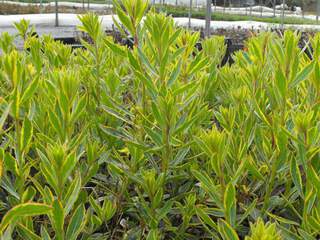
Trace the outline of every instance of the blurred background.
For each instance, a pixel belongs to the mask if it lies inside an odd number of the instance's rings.
[[[211,19],[223,21],[260,21],[273,23],[296,24],[319,24],[320,4],[315,0],[211,0]],[[93,11],[101,15],[112,14],[112,0],[65,0],[61,1],[39,0],[0,0],[0,14],[4,15],[9,14],[54,13],[84,13],[88,11]],[[150,2],[157,10],[165,12],[175,17],[186,17],[204,19],[207,12],[207,0],[150,0]]]

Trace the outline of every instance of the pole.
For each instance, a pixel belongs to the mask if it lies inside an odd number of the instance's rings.
[[[40,0],[40,13],[42,13],[42,6],[43,8],[42,4],[42,0]]]
[[[59,11],[58,8],[58,0],[55,0],[55,26],[58,27],[59,26],[58,11]]]
[[[208,37],[210,36],[210,31],[211,15],[211,0],[207,0],[206,9],[206,16],[205,31],[205,36]]]
[[[285,0],[283,0],[282,5],[282,9],[281,24],[282,31],[284,28],[284,22],[285,8],[284,10],[285,6],[284,8],[285,4]]]
[[[192,0],[190,0],[189,3],[189,14],[188,15],[189,19],[188,26],[190,30],[191,27],[191,22],[192,8]]]
[[[317,3],[317,18],[316,16],[317,20],[318,25],[319,24],[319,20],[320,10],[320,1],[318,0]]]
[[[273,17],[276,17],[276,0],[273,0]]]

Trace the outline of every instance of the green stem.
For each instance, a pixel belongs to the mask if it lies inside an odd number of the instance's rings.
[[[163,130],[164,142],[165,148],[163,154],[162,170],[165,172],[168,170],[170,158],[171,158],[171,154],[170,139],[170,123],[168,113],[167,114],[166,121],[166,125],[164,129]]]
[[[95,41],[95,53],[96,69],[96,83],[97,99],[97,103],[99,107],[100,104],[101,93],[100,84],[100,58],[98,45]]]
[[[15,150],[15,157],[17,161],[18,165],[19,174],[18,179],[19,179],[18,192],[21,197],[22,195],[24,190],[23,185],[24,181],[23,176],[24,176],[23,171],[23,165],[22,157],[20,141],[21,136],[20,134],[21,130],[19,121],[18,116],[15,116],[15,129],[16,133]]]
[[[270,201],[270,199],[274,184],[277,171],[278,165],[278,159],[275,159],[273,162],[272,166],[270,180],[268,185],[267,183],[267,188],[264,200],[264,203],[262,212],[264,215],[266,211]],[[273,137],[274,139],[274,136]]]

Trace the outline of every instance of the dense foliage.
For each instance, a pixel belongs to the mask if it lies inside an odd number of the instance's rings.
[[[311,60],[298,46],[299,34],[287,31],[282,38],[272,33],[264,33],[249,40],[244,51],[237,52],[234,65],[221,67],[220,63],[226,49],[223,37],[212,37],[202,41],[202,52],[193,46],[200,40],[198,32],[193,33],[175,26],[172,19],[152,11],[146,14],[147,4],[139,0],[126,0],[116,6],[119,19],[118,27],[134,38],[133,49],[115,44],[110,37],[106,37],[96,15],[91,14],[80,17],[82,24],[79,28],[90,36],[90,41],[81,41],[86,49],[73,50],[47,36],[36,38],[26,21],[15,24],[25,42],[24,51],[17,51],[13,42],[14,37],[4,34],[0,37],[0,133],[1,137],[0,154],[0,217],[0,239],[64,240],[89,239],[222,239],[229,240],[244,239],[251,240],[270,239],[317,240],[320,235],[319,105],[320,101],[320,34],[309,40],[313,50]]]

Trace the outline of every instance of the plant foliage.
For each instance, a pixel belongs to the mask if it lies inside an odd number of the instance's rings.
[[[287,31],[282,38],[269,32],[251,38],[246,44],[246,50],[235,53],[233,65],[220,66],[226,50],[223,37],[213,37],[201,41],[199,32],[191,32],[176,26],[172,18],[147,10],[147,4],[141,0],[129,1],[115,3],[118,16],[115,20],[124,33],[130,33],[134,40],[132,49],[118,44],[104,33],[99,19],[94,13],[79,17],[82,26],[78,27],[90,37],[90,41],[81,40],[85,48],[72,51],[71,47],[55,41],[49,36],[35,37],[27,21],[15,24],[24,42],[24,50],[18,51],[11,36],[4,34],[0,37],[0,137],[0,239],[64,240],[123,239],[271,239],[314,240],[320,237],[320,136],[319,132],[320,74],[320,34],[310,39],[312,59],[299,46],[300,34]],[[198,41],[202,43],[202,52],[195,47]]]

